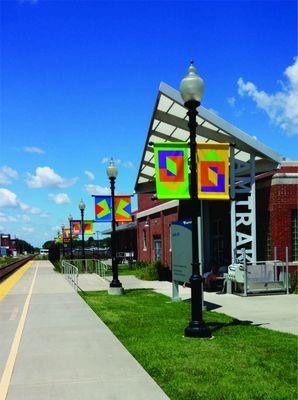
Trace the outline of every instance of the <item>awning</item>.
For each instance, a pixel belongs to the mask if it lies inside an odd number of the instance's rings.
[[[137,225],[137,223],[136,221],[132,221],[122,225],[117,226],[116,228],[116,232],[118,232],[130,230],[136,229]],[[111,234],[112,230],[111,228],[101,232],[101,234],[106,235]]]
[[[135,187],[136,193],[155,193],[155,177],[153,145],[154,142],[177,141],[187,141],[189,138],[187,111],[179,92],[166,84],[161,82],[159,89],[142,157]],[[197,142],[215,142],[219,143],[224,142],[235,145],[235,157],[243,161],[249,160],[251,154],[255,155],[256,159],[256,173],[263,173],[278,167],[283,158],[267,146],[262,143],[205,108],[201,106],[197,109],[199,114],[197,118],[198,127],[197,130]]]

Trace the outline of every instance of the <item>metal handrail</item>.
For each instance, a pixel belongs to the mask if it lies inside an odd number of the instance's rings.
[[[64,260],[62,262],[62,267],[65,277],[70,283],[77,292],[79,287],[78,284],[78,278],[79,274],[78,272],[78,268],[70,263]]]
[[[99,260],[96,260],[95,273],[104,279],[106,278],[106,272],[107,272],[109,267],[108,266],[107,264]]]

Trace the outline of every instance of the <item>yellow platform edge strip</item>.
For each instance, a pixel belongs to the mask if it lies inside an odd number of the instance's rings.
[[[33,261],[28,261],[25,265],[20,268],[8,278],[0,284],[0,301],[2,301],[9,292],[21,278],[31,265],[32,265]]]

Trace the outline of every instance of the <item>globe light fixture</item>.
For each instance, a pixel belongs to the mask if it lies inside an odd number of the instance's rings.
[[[106,171],[108,178],[116,178],[118,174],[118,170],[116,164],[115,166],[115,161],[111,157],[109,164],[109,165],[106,170]]]
[[[85,208],[85,204],[83,200],[82,198],[79,204],[79,208],[82,212],[83,209],[83,212]]]
[[[196,101],[201,102],[204,92],[204,82],[202,78],[197,74],[197,71],[194,65],[193,66],[193,61],[191,61],[186,75],[182,80],[180,84],[180,92],[183,99],[185,103],[189,101],[195,100]]]

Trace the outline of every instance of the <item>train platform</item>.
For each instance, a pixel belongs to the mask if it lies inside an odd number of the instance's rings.
[[[47,261],[34,261],[0,284],[0,341],[1,345],[0,360],[0,400],[46,400],[50,399],[61,400],[102,400],[109,399],[150,400],[169,399],[163,391],[132,356],[61,275],[54,272],[52,264]]]

